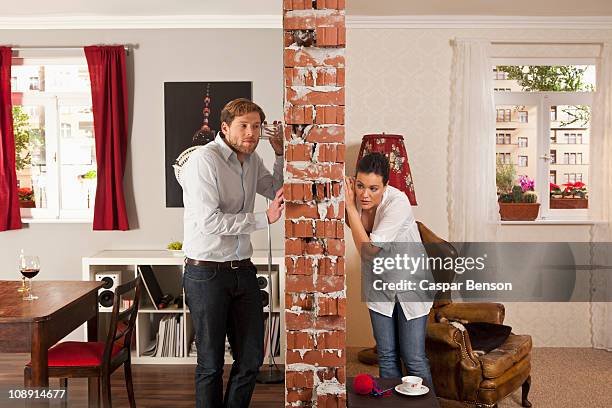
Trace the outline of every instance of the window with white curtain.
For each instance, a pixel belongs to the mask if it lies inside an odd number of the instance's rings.
[[[505,92],[494,92],[497,115],[497,134],[512,129],[518,140],[517,149],[522,148],[515,165],[522,169],[516,173],[524,174],[535,181],[535,188],[541,204],[540,219],[588,219],[588,210],[580,209],[559,210],[550,208],[551,194],[549,184],[557,180],[557,174],[563,174],[560,181],[566,184],[580,182],[585,183],[588,192],[589,174],[595,170],[589,168],[589,159],[590,117],[596,83],[595,61],[591,59],[567,59],[561,66],[559,60],[511,58],[495,59],[494,78],[504,77],[503,82],[493,81],[495,88],[512,81],[512,88],[521,91]],[[508,110],[512,112],[508,122],[504,113]],[[497,146],[498,154],[502,147]],[[508,75],[500,75],[504,71]]]

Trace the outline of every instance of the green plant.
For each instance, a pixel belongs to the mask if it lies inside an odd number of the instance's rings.
[[[514,187],[513,185],[512,192],[513,202],[518,203],[522,201],[523,192],[520,186],[516,185]]]
[[[529,66],[498,66],[496,70],[508,73],[508,79],[516,81],[521,86],[523,91],[550,92],[590,92],[594,90],[592,85],[585,83],[584,78],[586,68],[569,65],[553,66],[531,65]],[[576,105],[562,111],[567,114],[569,120],[560,122],[562,127],[578,123],[582,126],[586,126],[590,119],[590,107],[582,105]]]
[[[502,194],[506,194],[511,192],[514,181],[516,177],[516,171],[514,165],[502,163],[498,158],[496,165],[496,182],[498,193]]]
[[[518,181],[518,184],[510,183],[511,187],[509,188],[509,192],[499,192],[498,199],[499,203],[537,203],[537,194],[533,191],[534,185],[533,180],[526,176],[521,176]]]
[[[173,241],[175,242],[172,242],[167,245],[167,249],[172,250],[182,250],[182,242],[178,241]]]
[[[536,193],[532,191],[528,191],[523,194],[523,201],[526,203],[536,203],[537,201],[537,195]]]
[[[79,175],[79,178],[86,179],[94,179],[97,177],[97,173],[95,170],[91,170],[85,173],[86,174]]]
[[[29,151],[30,134],[31,130],[29,122],[30,118],[28,114],[24,112],[21,106],[17,105],[12,107],[13,124],[13,128],[15,143],[15,165],[17,171],[23,170],[27,166],[31,164],[31,155]]]

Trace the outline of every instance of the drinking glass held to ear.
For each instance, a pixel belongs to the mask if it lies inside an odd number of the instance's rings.
[[[264,139],[264,140],[276,138],[282,138],[282,122],[274,120],[270,125],[268,122],[264,121],[260,128],[261,132],[260,135],[260,139]]]

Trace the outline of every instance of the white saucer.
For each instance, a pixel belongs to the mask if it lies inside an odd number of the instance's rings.
[[[421,388],[413,391],[409,391],[407,388],[403,387],[403,384],[400,384],[395,387],[395,391],[396,391],[401,394],[409,396],[418,396],[427,394],[429,392],[429,388],[425,385],[421,385]]]

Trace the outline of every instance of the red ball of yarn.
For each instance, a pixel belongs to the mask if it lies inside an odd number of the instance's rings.
[[[353,388],[356,393],[362,395],[369,395],[375,387],[376,383],[372,376],[367,374],[358,374],[354,379],[353,384]]]

